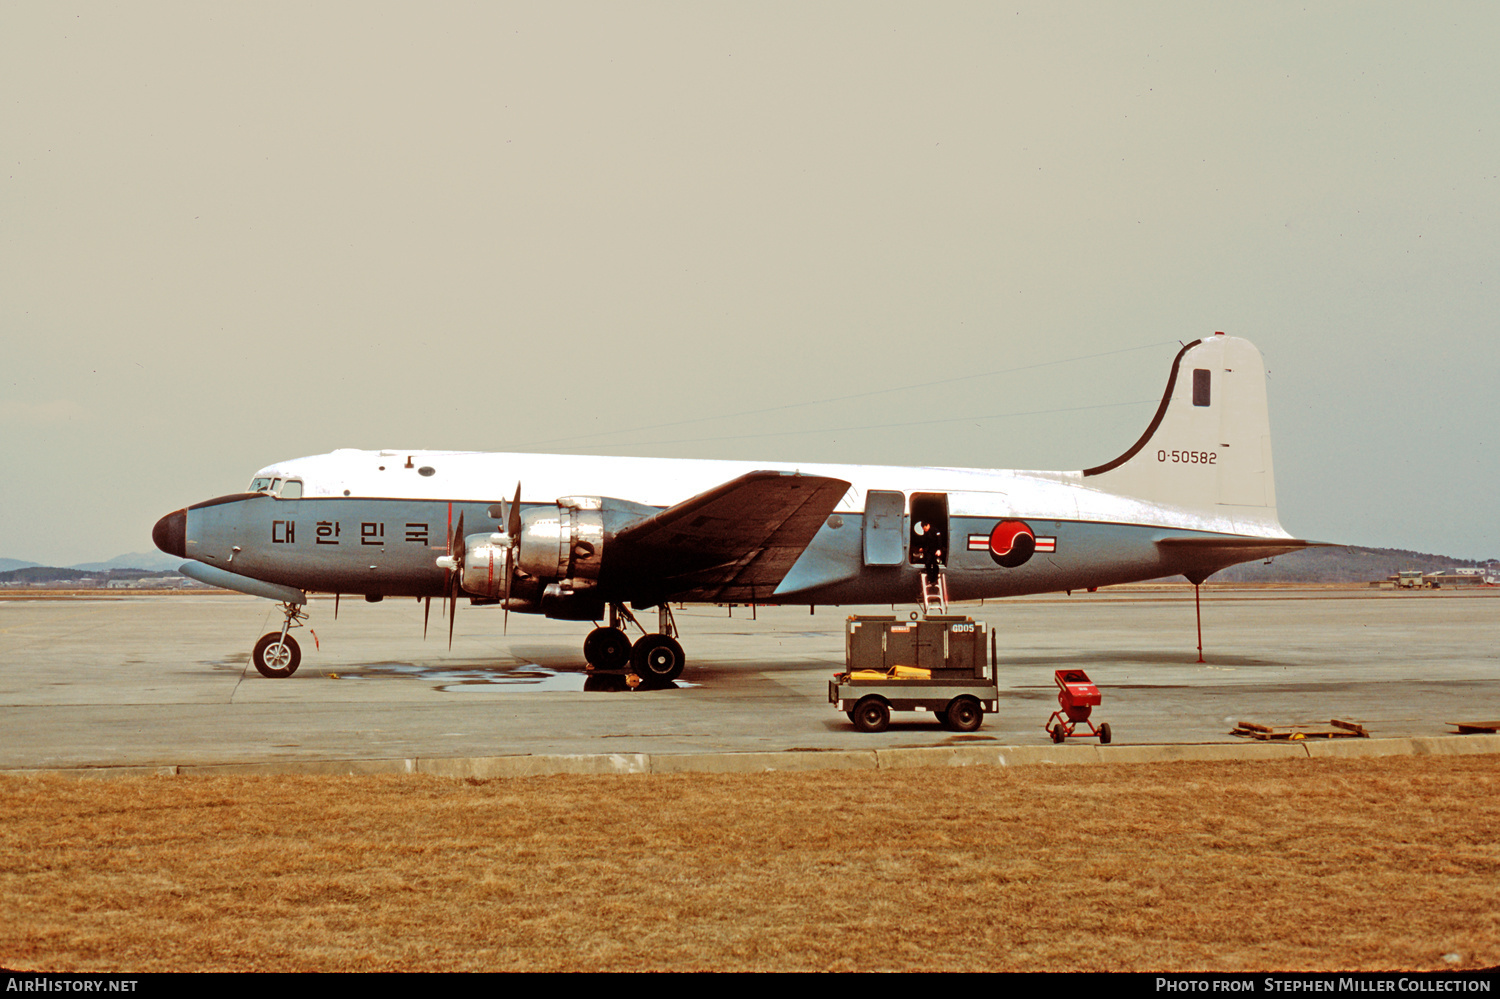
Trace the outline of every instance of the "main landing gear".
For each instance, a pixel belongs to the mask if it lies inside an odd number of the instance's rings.
[[[660,684],[676,680],[685,668],[685,654],[676,639],[676,628],[669,606],[665,603],[658,605],[659,621],[658,633],[650,634],[623,604],[611,603],[609,607],[609,622],[607,626],[597,627],[585,638],[583,655],[591,668],[601,670],[620,670],[627,666],[644,680]],[[643,636],[632,645],[621,625],[626,621],[643,631]]]
[[[309,615],[300,606],[283,602],[284,623],[280,631],[269,632],[262,636],[256,644],[252,653],[252,661],[258,671],[267,678],[286,678],[294,674],[300,665],[301,654],[299,644],[288,634],[289,628],[300,627]]]

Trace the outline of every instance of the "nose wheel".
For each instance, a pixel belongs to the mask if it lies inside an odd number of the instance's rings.
[[[284,602],[281,606],[285,620],[280,631],[268,632],[259,639],[252,652],[251,660],[258,672],[268,678],[284,678],[292,676],[300,666],[301,654],[299,643],[287,633],[292,627],[301,627],[308,615],[300,606]]]
[[[252,660],[257,670],[264,676],[270,678],[285,678],[294,674],[300,664],[301,653],[299,644],[291,636],[285,636],[278,632],[268,632],[258,641],[252,653]]]

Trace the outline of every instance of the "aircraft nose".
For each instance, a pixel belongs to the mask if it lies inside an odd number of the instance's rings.
[[[154,544],[163,552],[185,558],[186,509],[180,509],[161,518],[153,528],[152,536]]]

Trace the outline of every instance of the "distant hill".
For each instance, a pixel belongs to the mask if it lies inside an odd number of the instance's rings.
[[[120,555],[104,562],[93,562],[74,565],[68,568],[97,572],[118,569],[141,569],[154,571],[175,570],[184,562],[183,558],[160,552],[152,553],[132,553]]]
[[[7,572],[19,569],[38,566],[38,563],[15,559],[5,558],[0,558],[0,572]]]
[[[1312,548],[1276,557],[1268,564],[1257,561],[1233,566],[1210,577],[1210,582],[1364,582],[1381,580],[1402,570],[1420,570],[1424,573],[1458,568],[1482,566],[1484,562],[1405,550],[1338,546],[1322,548]]]
[[[120,555],[103,562],[88,562],[65,567],[87,573],[98,573],[121,569],[137,569],[158,572],[177,569],[184,559],[161,552],[149,553],[132,553]],[[42,567],[42,563],[8,558],[0,558],[0,573],[27,568]]]

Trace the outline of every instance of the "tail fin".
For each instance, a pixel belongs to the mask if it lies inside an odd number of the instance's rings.
[[[1134,446],[1113,461],[1082,471],[1088,485],[1102,490],[1207,515],[1218,522],[1231,521],[1240,533],[1288,537],[1277,520],[1264,367],[1258,348],[1241,338],[1217,334],[1185,345],[1174,360],[1164,396],[1152,422]]]

